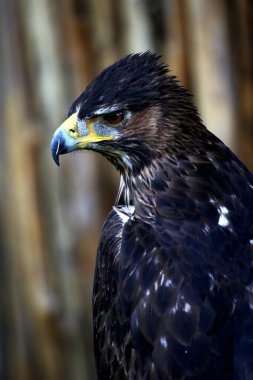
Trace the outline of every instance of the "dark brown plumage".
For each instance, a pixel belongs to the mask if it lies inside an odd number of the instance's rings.
[[[229,149],[203,126],[189,95],[168,72],[166,65],[160,63],[159,57],[150,53],[129,55],[103,71],[87,88],[73,104],[69,112],[70,119],[57,130],[52,141],[52,154],[58,164],[60,155],[76,149],[92,149],[104,155],[120,170],[122,177],[118,198],[105,223],[99,245],[94,283],[93,307],[94,315],[94,345],[97,369],[99,379],[141,379],[206,380],[211,379],[234,380],[253,379],[253,212],[253,178],[251,173]]]

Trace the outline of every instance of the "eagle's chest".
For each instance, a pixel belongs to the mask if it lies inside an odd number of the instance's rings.
[[[93,299],[94,340],[96,362],[98,370],[103,372],[99,375],[105,379],[110,378],[109,367],[107,363],[120,362],[125,355],[129,342],[129,319],[126,310],[123,310],[124,300],[119,288],[120,281],[119,264],[119,258],[121,249],[122,235],[124,227],[131,216],[133,209],[119,209],[115,207],[108,216],[104,226],[98,250],[95,276],[94,280]],[[124,378],[122,373],[119,378]]]
[[[105,222],[102,233],[98,249],[96,267],[94,282],[94,295],[93,293],[94,312],[99,310],[105,314],[107,311],[112,309],[112,304],[117,296],[118,291],[119,269],[119,257],[121,249],[122,235],[125,224],[130,219],[130,214],[128,214],[115,207],[114,207],[108,216]],[[98,303],[98,309],[94,308]]]

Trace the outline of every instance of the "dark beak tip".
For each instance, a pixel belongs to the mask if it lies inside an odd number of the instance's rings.
[[[60,166],[59,157],[59,151],[60,139],[55,137],[53,137],[51,144],[51,151],[52,157],[57,166]]]
[[[60,166],[59,157],[60,156],[56,156],[52,158],[54,159],[54,161],[57,166]]]

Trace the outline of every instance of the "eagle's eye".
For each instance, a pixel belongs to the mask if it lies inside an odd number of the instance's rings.
[[[103,115],[103,118],[106,123],[114,125],[120,124],[124,119],[124,115],[125,116],[123,111],[115,111],[117,112],[113,112],[106,114]]]

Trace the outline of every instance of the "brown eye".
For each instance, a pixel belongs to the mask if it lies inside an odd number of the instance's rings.
[[[104,114],[103,117],[104,121],[110,124],[116,125],[121,123],[124,119],[124,112],[122,111],[116,111],[118,112],[107,113],[109,114]]]

